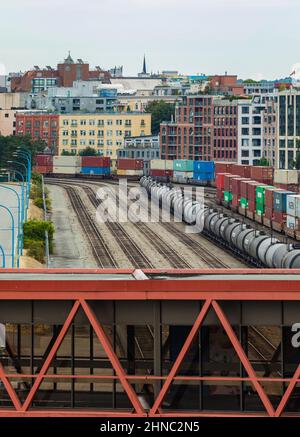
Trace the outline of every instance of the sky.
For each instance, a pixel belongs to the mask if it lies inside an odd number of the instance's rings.
[[[35,65],[43,66],[50,65],[54,67],[66,57],[69,49],[74,60],[80,58],[90,63],[91,67],[98,65],[105,69],[120,65],[124,65],[124,75],[134,75],[141,71],[145,52],[148,71],[176,70],[184,74],[204,73],[209,74],[237,74],[239,78],[272,79],[288,76],[292,70],[292,66],[300,61],[300,29],[299,31],[300,0],[84,0],[9,0],[1,3],[0,50],[0,73],[30,69]]]

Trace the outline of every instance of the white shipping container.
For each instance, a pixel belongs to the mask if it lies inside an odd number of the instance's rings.
[[[193,172],[182,171],[174,170],[174,174],[173,172],[174,177],[179,178],[188,178],[192,179],[193,177]]]
[[[300,217],[300,195],[288,195],[287,198],[287,214],[294,217]]]
[[[274,172],[274,183],[281,184],[298,184],[298,171],[296,170],[283,170],[275,169]]]
[[[297,218],[293,216],[287,215],[286,222],[286,223],[287,228],[294,230],[296,229],[298,220]]]
[[[168,170],[173,170],[173,160],[166,160],[165,163],[165,169]]]
[[[143,170],[125,170],[125,175],[128,176],[143,176]]]
[[[54,156],[53,161],[53,166],[56,167],[61,167],[59,166],[68,167],[66,166],[75,167],[81,167],[81,156]]]
[[[155,159],[150,161],[150,167],[151,169],[160,170],[165,170],[166,162],[167,161],[159,159]]]
[[[56,174],[79,174],[81,171],[81,167],[76,166],[54,166],[53,169],[53,173]]]

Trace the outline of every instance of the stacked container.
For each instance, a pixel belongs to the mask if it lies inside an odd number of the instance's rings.
[[[229,174],[227,173],[217,173],[216,176],[216,189],[217,187],[216,196],[216,201],[218,204],[222,204],[223,199],[224,187],[224,183],[225,175]]]
[[[83,156],[81,160],[81,173],[87,175],[103,175],[107,176],[110,175],[110,158],[108,157],[96,156]]]
[[[149,175],[152,177],[156,177],[169,178],[173,176],[173,161],[171,160],[164,160],[156,159],[150,161],[150,168]]]
[[[54,156],[53,161],[53,173],[56,174],[79,174],[81,170],[81,157],[79,156]]]
[[[230,173],[232,172],[232,168],[234,164],[235,163],[221,162],[215,162],[215,173]]]
[[[36,155],[36,165],[33,170],[34,171],[41,174],[49,174],[53,173],[53,156],[51,155]]]
[[[204,183],[209,182],[215,179],[215,166],[213,161],[194,161],[193,164],[193,179]]]
[[[251,181],[247,183],[248,187],[247,188],[248,191],[247,196],[247,202],[248,202],[246,214],[248,218],[254,220],[256,209],[256,187],[260,185],[262,185],[261,184],[255,181]]]
[[[251,171],[251,167],[249,165],[233,164],[232,167],[232,172],[240,176],[241,177],[246,178],[250,178]]]
[[[286,213],[287,211],[286,224],[286,233],[291,236],[295,236],[296,232],[299,236],[300,234],[300,195],[288,195],[287,198],[287,208]]]
[[[274,208],[272,225],[275,230],[282,230],[286,222],[287,200],[287,196],[289,195],[293,195],[294,193],[289,191],[281,190],[277,190],[279,191],[274,191],[274,195],[273,196],[274,202],[273,206]]]
[[[173,172],[173,177],[176,182],[185,183],[189,181],[189,180],[193,178],[193,168],[194,170],[193,161],[191,160],[174,160],[173,163],[173,168],[174,174]]]
[[[297,193],[299,192],[298,175],[298,171],[296,170],[281,170],[277,169],[279,170],[274,170],[274,185],[279,188]]]
[[[230,174],[226,174],[225,176],[224,174],[224,200],[225,206],[229,206],[229,205],[232,201],[233,198],[232,193],[232,187],[233,179],[238,178],[240,177],[237,175]]]
[[[252,180],[263,183],[268,185],[272,185],[273,183],[273,167],[257,166],[251,166],[250,169],[250,176]]]
[[[240,182],[240,194],[239,209],[239,213],[243,215],[246,215],[246,211],[248,208],[248,183],[252,182],[251,180],[245,179]]]
[[[264,195],[265,197],[265,206],[264,211],[263,224],[266,226],[271,227],[272,222],[273,218],[274,204],[274,192],[277,191],[281,191],[274,187],[267,187],[266,186]]]
[[[232,179],[232,209],[236,211],[237,211],[240,204],[241,192],[241,185],[242,181],[249,181],[249,179],[241,177],[237,177],[237,178]]]
[[[135,177],[139,177],[143,175],[144,162],[140,159],[133,159],[125,158],[123,159],[118,159],[117,164],[117,175],[122,177],[128,177],[126,176]]]

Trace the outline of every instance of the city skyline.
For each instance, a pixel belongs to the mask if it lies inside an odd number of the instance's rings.
[[[82,58],[92,66],[99,65],[104,69],[120,65],[124,65],[124,75],[128,76],[135,75],[142,70],[143,57],[145,52],[148,71],[177,70],[183,74],[221,74],[226,71],[230,74],[237,74],[239,78],[272,79],[288,76],[292,71],[292,66],[300,60],[296,52],[300,37],[295,32],[300,5],[295,0],[288,0],[283,3],[277,0],[252,1],[250,6],[244,2],[233,0],[226,1],[214,0],[208,3],[203,1],[187,0],[183,7],[181,2],[166,0],[162,3],[155,0],[127,0],[111,2],[107,0],[82,2],[67,0],[64,5],[65,14],[59,14],[59,2],[55,0],[41,8],[38,0],[29,0],[21,14],[16,14],[17,0],[1,6],[5,19],[0,30],[0,38],[7,42],[0,48],[0,71],[5,68],[6,72],[31,69],[35,65],[55,65],[66,57],[69,49],[74,59]],[[272,32],[274,28],[280,29],[280,32]]]

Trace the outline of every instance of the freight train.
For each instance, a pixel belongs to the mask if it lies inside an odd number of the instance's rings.
[[[280,268],[300,268],[300,245],[283,243],[273,236],[258,230],[229,215],[222,213],[216,209],[208,207],[183,195],[183,190],[158,183],[150,177],[143,176],[140,181],[140,185],[146,189],[149,196],[159,202],[161,206],[169,208],[176,215],[183,219],[187,224],[199,226],[199,233],[201,232],[219,244],[230,250],[240,258],[257,267]]]

